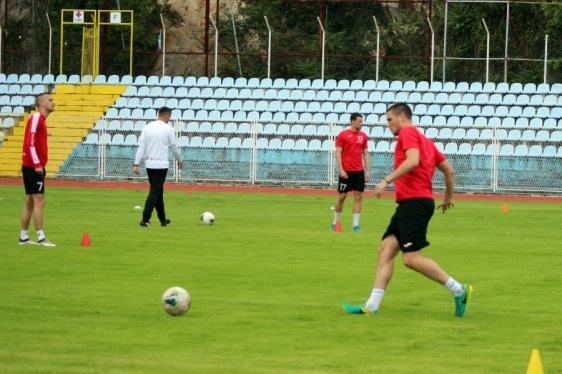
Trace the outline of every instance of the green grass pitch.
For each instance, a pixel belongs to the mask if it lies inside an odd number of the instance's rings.
[[[167,215],[173,222],[167,227],[140,228],[141,214],[132,207],[144,204],[147,184],[136,190],[123,190],[47,187],[44,232],[58,247],[18,246],[19,222],[24,199],[23,186],[0,186],[0,331],[0,373],[406,373],[525,373],[533,349],[538,348],[546,374],[562,373],[562,328],[559,299],[562,281],[560,239],[560,204],[509,203],[509,213],[501,213],[501,203],[456,200],[456,207],[446,214],[436,213],[429,227],[430,246],[422,251],[459,281],[473,284],[475,292],[464,317],[455,319],[453,299],[448,290],[405,268],[397,257],[395,273],[377,316],[348,315],[340,304],[365,302],[371,291],[380,238],[396,205],[391,199],[364,198],[361,233],[351,232],[351,195],[342,214],[342,233],[329,232],[335,197],[288,195],[166,191]],[[182,317],[170,317],[162,308],[160,298],[165,289],[178,285],[190,291],[192,309]],[[199,214],[209,210],[217,216],[215,226],[200,225]],[[88,232],[92,247],[80,247],[83,233]],[[32,223],[30,237],[37,240]]]

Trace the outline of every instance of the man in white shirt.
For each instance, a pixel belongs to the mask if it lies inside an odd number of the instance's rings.
[[[139,139],[139,147],[136,154],[133,169],[136,174],[140,176],[140,170],[139,166],[142,156],[146,154],[145,161],[145,165],[150,185],[150,191],[145,203],[142,219],[140,225],[144,227],[150,227],[150,218],[155,207],[162,227],[172,222],[166,216],[164,206],[163,194],[164,190],[163,186],[166,178],[169,166],[168,151],[171,148],[180,169],[183,167],[181,155],[177,146],[176,142],[174,129],[168,125],[171,115],[171,110],[167,107],[162,107],[158,113],[158,119],[146,125],[143,129]]]

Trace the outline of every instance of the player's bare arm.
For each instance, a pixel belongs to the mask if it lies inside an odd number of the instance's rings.
[[[343,168],[342,163],[342,148],[340,147],[336,147],[336,161],[338,166],[339,172],[341,178],[346,179],[349,177]]]
[[[444,175],[445,184],[446,188],[445,194],[444,201],[436,207],[436,210],[441,209],[444,214],[449,208],[454,207],[454,205],[452,200],[454,188],[455,174],[453,168],[447,160],[446,160],[436,165],[436,166]]]

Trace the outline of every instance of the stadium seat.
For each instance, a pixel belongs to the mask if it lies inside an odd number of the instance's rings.
[[[388,91],[390,87],[390,82],[389,84],[388,80],[379,80],[376,85],[376,88],[374,88],[378,91]]]
[[[247,85],[247,79],[243,77],[238,77],[240,78],[236,78],[236,79],[233,86],[231,87],[236,88],[245,88]]]
[[[195,84],[196,87],[203,88],[208,86],[209,82],[209,78],[205,76],[200,76],[202,77],[197,78],[197,80]]]
[[[498,94],[504,94],[508,93],[509,89],[509,84],[504,82],[501,82],[497,84],[495,89],[494,92]]]
[[[399,80],[395,80],[390,83],[388,90],[388,91],[396,93],[397,92],[402,91],[403,87],[403,82]]]
[[[468,143],[463,143],[459,145],[457,152],[457,154],[462,155],[470,155],[472,152],[472,146]]]
[[[382,93],[378,91],[372,91],[369,95],[366,101],[372,103],[378,103],[380,102],[382,97]]]
[[[503,144],[500,149],[499,155],[502,156],[509,156],[513,155],[514,151],[514,148],[512,144]]]
[[[501,105],[506,106],[516,105],[515,104],[516,100],[516,96],[513,94],[507,94],[503,96],[502,100]]]
[[[349,90],[355,91],[359,91],[363,89],[363,81],[359,79],[354,79],[356,80],[352,80],[350,84]]]
[[[555,157],[556,155],[556,147],[551,145],[547,146],[545,146],[543,152],[542,156],[545,157]]]

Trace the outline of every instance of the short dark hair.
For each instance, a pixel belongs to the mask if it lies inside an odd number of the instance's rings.
[[[354,121],[359,117],[363,118],[363,115],[359,113],[355,112],[350,115],[350,121]]]
[[[405,103],[396,103],[387,108],[387,112],[391,112],[396,116],[401,115],[399,114],[404,113],[407,119],[411,121],[412,117],[412,111],[410,107]]]
[[[44,101],[43,98],[45,95],[49,95],[50,94],[45,92],[43,93],[39,93],[41,94],[36,95],[35,100],[35,104],[36,108],[39,108],[39,104],[43,102]]]
[[[165,106],[164,106],[160,108],[158,112],[158,116],[167,115],[171,115],[171,109]]]

